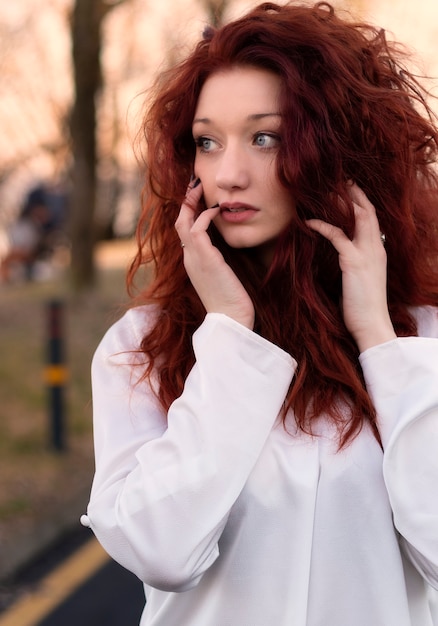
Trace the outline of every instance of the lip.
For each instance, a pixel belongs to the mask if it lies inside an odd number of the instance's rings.
[[[220,214],[223,220],[228,222],[235,223],[240,223],[248,220],[252,218],[258,211],[258,209],[252,205],[244,203],[235,202],[233,203],[220,203]]]

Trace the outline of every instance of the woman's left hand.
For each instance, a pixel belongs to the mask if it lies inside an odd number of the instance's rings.
[[[354,182],[349,189],[355,212],[355,232],[352,240],[339,228],[318,219],[311,219],[306,222],[309,227],[329,240],[339,253],[339,262],[342,273],[342,305],[345,324],[357,343],[360,353],[375,345],[394,339],[396,335],[389,314],[387,300],[387,260],[375,209],[363,191]]]

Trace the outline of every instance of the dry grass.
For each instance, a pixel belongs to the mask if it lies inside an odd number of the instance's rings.
[[[73,297],[67,288],[63,278],[50,282],[0,287],[0,542],[13,540],[14,530],[31,519],[41,519],[56,507],[61,507],[71,492],[91,483],[93,465],[90,366],[92,355],[104,332],[121,313],[126,302],[124,283],[124,267],[127,256],[132,249],[117,243],[99,250],[99,287],[80,297]],[[51,299],[61,299],[65,304],[64,326],[66,358],[71,377],[65,389],[65,423],[67,448],[63,453],[56,452],[51,445],[51,430],[49,404],[50,395],[44,381],[44,368],[47,356],[47,305]]]

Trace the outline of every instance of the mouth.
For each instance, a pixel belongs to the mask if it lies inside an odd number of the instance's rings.
[[[247,211],[257,211],[256,207],[248,204],[232,203],[222,203],[220,206],[220,213],[226,212],[231,213],[241,213]]]
[[[220,206],[220,216],[223,221],[235,224],[237,224],[249,221],[258,213],[259,209],[253,206],[248,204],[236,203],[222,203]]]

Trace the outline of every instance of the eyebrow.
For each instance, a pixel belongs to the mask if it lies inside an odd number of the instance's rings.
[[[247,118],[248,121],[256,121],[260,119],[262,119],[266,117],[281,117],[281,114],[272,112],[273,113],[258,113],[249,115]],[[212,120],[208,118],[197,118],[193,120],[193,125],[199,123],[201,123],[206,124],[211,123]]]

